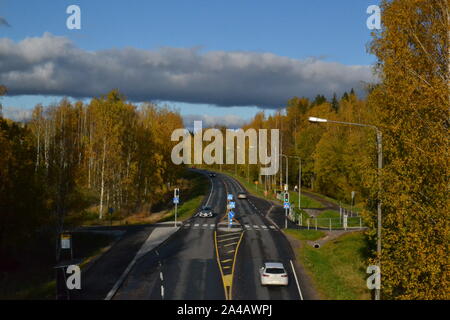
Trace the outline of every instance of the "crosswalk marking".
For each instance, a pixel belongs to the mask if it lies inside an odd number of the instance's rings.
[[[267,231],[271,230],[273,231],[277,231],[276,227],[272,225],[267,225],[261,224],[263,225],[256,225],[243,224],[245,225],[241,225],[248,231]],[[208,229],[212,230],[217,226],[214,224],[201,224],[197,223],[193,224],[189,223],[185,223],[183,227],[186,229],[190,228],[193,229],[202,230]],[[227,236],[229,240],[235,237],[235,235],[233,234],[224,234],[217,237],[222,237],[224,240]]]

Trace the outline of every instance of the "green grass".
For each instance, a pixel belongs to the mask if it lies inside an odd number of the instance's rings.
[[[204,175],[192,172],[188,172],[188,176],[191,183],[191,187],[188,195],[181,198],[181,202],[178,206],[177,215],[177,221],[183,221],[189,218],[194,214],[195,214],[202,202],[209,188],[210,183],[208,179]],[[175,212],[173,208],[168,216],[167,214],[161,221],[174,221]],[[184,201],[183,202],[183,198],[188,200]]]
[[[312,230],[298,229],[287,229],[285,232],[288,234],[293,236],[300,240],[308,240],[312,241],[317,240],[325,236],[325,233],[321,231]]]
[[[301,194],[301,205],[302,209],[317,208],[324,208],[324,206],[319,202],[303,194]],[[295,192],[291,191],[290,194],[290,202],[294,204],[297,208],[298,204],[298,192]]]
[[[366,275],[365,271],[367,264],[368,250],[364,235],[360,232],[346,234],[329,242],[325,243],[322,247],[318,249],[306,244],[305,240],[313,240],[314,236],[303,235],[303,229],[301,234],[296,234],[290,231],[288,233],[303,241],[298,257],[310,274],[316,286],[321,294],[325,299],[338,300],[366,300],[370,299],[370,293],[366,286]]]
[[[359,213],[363,210],[364,204],[365,203],[356,203],[353,207],[349,204],[343,203],[343,202],[330,197],[325,195],[314,192],[310,190],[308,190],[308,192],[321,197],[328,201],[333,203],[339,206],[340,205],[347,210],[351,210],[354,212]]]

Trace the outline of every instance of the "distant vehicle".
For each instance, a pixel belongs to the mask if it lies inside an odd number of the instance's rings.
[[[214,177],[216,177],[216,174],[214,173],[210,173],[209,176],[213,178]]]
[[[244,192],[239,192],[237,198],[240,199],[247,199],[247,194]]]
[[[261,281],[261,285],[266,285],[287,286],[288,284],[288,275],[282,263],[276,262],[266,262],[263,267],[260,268]]]
[[[213,213],[212,209],[210,207],[204,206],[200,211],[198,215],[200,217],[206,218],[213,217],[214,214]]]

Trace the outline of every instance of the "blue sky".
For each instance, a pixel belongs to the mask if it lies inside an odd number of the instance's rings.
[[[76,47],[88,51],[119,49],[128,47],[146,50],[156,50],[161,47],[180,48],[196,48],[202,53],[214,51],[228,52],[241,51],[256,53],[271,53],[277,56],[303,60],[312,57],[323,61],[350,65],[371,65],[375,58],[366,52],[366,46],[370,39],[370,31],[366,26],[367,15],[366,10],[369,5],[379,4],[380,0],[349,0],[341,1],[331,0],[313,1],[299,0],[293,1],[257,0],[193,0],[189,1],[159,0],[117,0],[113,1],[99,0],[59,1],[49,0],[30,1],[20,0],[0,0],[0,16],[6,19],[12,27],[0,27],[0,38],[8,38],[17,43],[28,37],[42,37],[45,32],[70,39]],[[239,111],[241,117],[250,118],[258,108],[241,106],[235,108],[214,106],[209,103],[185,103],[178,101],[168,103],[180,109],[183,114],[198,114],[225,115]],[[31,107],[38,102],[48,103],[58,98],[38,95],[5,97],[2,102],[4,106]],[[66,7],[72,4],[80,5],[82,30],[67,30],[66,25]]]

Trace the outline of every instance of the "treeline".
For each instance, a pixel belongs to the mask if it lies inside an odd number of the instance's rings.
[[[99,219],[104,219],[109,207],[114,209],[115,214],[120,213],[124,215],[140,210],[145,206],[147,211],[153,205],[167,198],[171,186],[180,175],[181,166],[175,166],[170,159],[172,145],[170,138],[172,130],[183,127],[182,117],[176,112],[149,104],[138,106],[129,103],[116,89],[104,96],[93,99],[88,105],[81,102],[72,103],[65,99],[58,104],[47,107],[39,105],[34,108],[31,120],[23,125],[0,117],[0,147],[2,154],[0,160],[0,252],[10,251],[31,238],[38,232],[55,232],[65,229],[65,218],[86,208],[94,208]]]
[[[370,197],[370,185],[367,180],[373,179],[374,170],[367,170],[376,167],[376,150],[375,135],[373,130],[344,126],[311,124],[307,118],[314,116],[318,116],[331,120],[350,122],[367,123],[373,123],[373,115],[365,100],[358,98],[353,89],[338,98],[336,96],[330,101],[320,94],[313,100],[295,97],[289,100],[285,109],[267,117],[263,112],[257,114],[243,129],[280,129],[280,149],[281,153],[288,156],[288,183],[291,188],[298,184],[300,159],[302,168],[302,186],[343,201],[349,203],[351,198],[351,191],[356,191],[358,202]],[[286,157],[280,157],[280,171],[277,175],[264,177],[259,175],[261,165],[237,165],[235,169],[233,165],[224,165],[225,169],[232,171],[236,169],[237,173],[251,181],[258,181],[268,190],[278,189],[285,183],[286,165]]]

